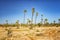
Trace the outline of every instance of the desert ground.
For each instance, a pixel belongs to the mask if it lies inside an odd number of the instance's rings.
[[[9,27],[6,29],[12,28],[9,30],[12,30],[11,34],[13,35],[10,37],[7,35],[8,31],[4,29],[6,28],[4,27],[5,28],[1,27],[0,28],[0,40],[60,40],[60,27],[33,27],[33,29],[29,29],[29,27],[19,27],[19,29],[18,29],[15,27]]]

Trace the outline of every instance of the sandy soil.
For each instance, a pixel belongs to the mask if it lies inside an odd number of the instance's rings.
[[[0,40],[60,40],[60,27],[34,27],[33,29],[29,29],[29,27],[21,27],[18,29],[15,27],[11,27],[13,28],[9,27],[11,28],[12,32],[12,36],[10,37],[8,37],[7,33],[8,33],[6,29],[5,31],[5,28],[0,27]],[[7,29],[9,29],[8,27]]]

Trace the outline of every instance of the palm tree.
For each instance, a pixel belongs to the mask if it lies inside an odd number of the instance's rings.
[[[6,20],[5,28],[6,26],[5,30],[7,30],[8,24],[8,20]]]
[[[32,8],[32,19],[31,20],[33,24],[33,18],[35,10],[35,8]]]
[[[38,12],[36,12],[35,23],[36,25],[37,15],[38,17]]]
[[[45,25],[47,23],[48,19],[46,17],[45,21]]]
[[[6,20],[6,27],[8,27],[8,20]]]
[[[43,13],[41,16],[41,24],[43,24]]]
[[[44,25],[47,26],[49,26],[49,23],[47,17],[44,21]]]
[[[27,22],[28,26],[31,26],[31,20],[29,19],[27,19]]]
[[[27,11],[28,10],[24,10],[24,19],[23,23],[25,24],[25,15]]]
[[[6,24],[8,24],[8,20],[6,20]]]
[[[31,23],[30,19],[27,19],[27,23],[30,24]]]
[[[19,20],[17,20],[16,23],[17,29],[19,29]]]
[[[56,22],[54,19],[53,23],[55,24]]]
[[[60,25],[60,19],[58,19],[59,23]]]

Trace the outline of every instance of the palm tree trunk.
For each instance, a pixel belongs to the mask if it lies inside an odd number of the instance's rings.
[[[24,15],[24,19],[23,23],[25,24],[25,12]]]
[[[35,18],[35,25],[36,23],[37,15]]]
[[[33,13],[32,15],[32,19],[31,20],[33,25]]]

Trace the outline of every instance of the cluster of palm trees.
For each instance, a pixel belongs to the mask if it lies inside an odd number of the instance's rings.
[[[29,20],[27,22],[31,24],[33,24],[33,18],[35,13],[35,8],[32,8],[32,16],[30,21],[30,19],[26,19]],[[41,16],[41,20],[40,24],[49,24],[47,17],[46,19],[43,19],[43,13]],[[35,19],[35,23],[34,24],[38,24],[36,22],[37,20],[38,12],[36,12]],[[25,24],[25,17],[27,10],[24,10],[24,19],[23,23]],[[56,24],[56,21],[54,19],[53,24]],[[59,25],[60,23],[60,19],[58,19],[59,24],[58,22]]]
[[[43,14],[41,14],[41,22],[39,23],[37,23],[38,12],[36,12],[35,19],[35,20],[34,24],[33,24],[33,20],[35,12],[35,8],[32,8],[32,15],[31,20],[29,19],[27,19],[27,24],[28,24],[38,25],[36,24],[42,25],[47,24],[45,25],[49,24],[47,17],[46,19],[43,19]],[[27,11],[25,8],[24,13],[23,25],[24,24],[26,24],[26,20],[25,22],[26,19],[26,15]],[[50,24],[58,24],[60,25],[60,19],[58,19],[58,23],[56,23],[56,22],[54,19],[53,23]],[[16,24],[18,29],[19,27],[19,20],[17,20],[15,26]],[[6,28],[8,24],[8,20],[6,20]]]
[[[32,14],[31,21],[29,18],[28,21],[29,23],[33,24],[33,19],[35,11],[35,8],[32,8]],[[27,11],[28,10],[24,10],[24,19],[23,23],[25,23],[25,15]],[[36,12],[35,23],[36,25],[37,15],[38,17],[38,12]]]

